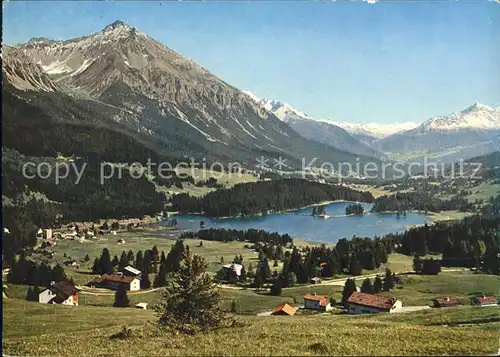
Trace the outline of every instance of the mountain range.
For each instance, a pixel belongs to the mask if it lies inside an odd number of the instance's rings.
[[[265,110],[247,95],[214,75],[193,60],[186,58],[137,29],[118,20],[101,31],[61,42],[38,37],[12,47],[4,46],[4,63],[3,70],[5,102],[3,112],[12,118],[6,124],[18,125],[16,117],[30,110],[30,118],[26,114],[22,119],[24,125],[37,125],[35,114],[52,123],[70,123],[74,125],[101,125],[137,139],[141,144],[165,156],[204,158],[208,161],[237,162],[251,166],[255,165],[259,157],[288,159],[287,165],[300,168],[302,157],[308,162],[316,157],[319,162],[355,162],[358,155],[302,136],[271,112]],[[22,139],[16,137],[9,140],[13,148],[23,152]],[[373,161],[369,156],[363,156],[360,161]]]
[[[405,156],[411,161],[419,161],[427,156],[438,162],[450,163],[463,158],[485,155],[500,149],[500,108],[496,109],[477,102],[461,111],[447,115],[433,117],[420,124],[405,122],[393,124],[336,122],[329,120],[317,120],[288,104],[266,98],[261,99],[251,92],[245,91],[247,95],[266,110],[274,114],[281,120],[288,124],[301,135],[338,148],[358,154],[381,158],[397,154],[398,159],[402,159],[406,161]]]

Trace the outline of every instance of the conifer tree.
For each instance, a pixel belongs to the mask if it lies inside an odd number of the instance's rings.
[[[100,271],[99,258],[95,258],[92,268],[92,273],[95,274],[100,274]]]
[[[387,268],[386,273],[383,282],[383,290],[385,291],[389,291],[394,288],[394,282],[392,274],[389,268],[388,270]]]
[[[128,254],[124,251],[122,251],[122,253],[120,257],[118,266],[118,270],[121,271],[126,267],[129,265],[129,261],[127,255]]]
[[[124,284],[120,284],[115,294],[115,300],[113,306],[116,307],[128,307],[130,306],[130,302],[128,296],[126,287]]]
[[[346,305],[348,299],[352,294],[353,293],[357,291],[356,285],[354,279],[347,279],[344,286],[342,293],[342,304]]]
[[[163,291],[160,302],[155,308],[156,313],[159,318],[159,325],[163,326],[188,334],[212,330],[225,326],[228,322],[232,322],[221,309],[221,297],[216,289],[211,277],[206,271],[207,267],[207,263],[202,257],[192,254],[187,246],[185,250],[182,254],[179,270],[171,274]]]
[[[127,254],[127,259],[129,263],[129,264],[133,262],[134,262],[134,258],[135,258],[134,254],[132,250],[129,250]]]
[[[379,275],[376,275],[375,280],[374,278],[373,289],[373,293],[377,294],[378,293],[382,291],[382,281]]]
[[[280,279],[276,279],[271,287],[270,291],[271,295],[276,296],[280,296],[282,292],[282,282]]]
[[[366,278],[363,282],[360,289],[362,293],[372,294],[373,292],[373,287],[370,279],[368,278]]]
[[[99,259],[99,274],[111,274],[113,271],[113,266],[111,262],[111,257],[108,248],[103,248],[101,255]]]
[[[355,276],[361,275],[362,273],[362,267],[358,259],[353,255],[351,258],[351,260],[349,270],[349,274]]]

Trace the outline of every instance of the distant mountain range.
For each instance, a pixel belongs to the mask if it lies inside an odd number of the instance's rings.
[[[382,153],[372,148],[367,144],[356,138],[347,131],[341,127],[336,125],[329,121],[321,121],[315,120],[305,113],[295,108],[288,104],[266,98],[261,99],[249,91],[244,91],[248,96],[266,110],[289,125],[297,132],[305,137],[337,148],[344,151],[348,151],[360,155],[381,158],[385,156]]]
[[[406,154],[411,153],[421,153],[420,157],[431,156],[437,161],[450,162],[488,154],[500,150],[500,108],[496,109],[483,104],[475,103],[461,111],[444,116],[437,116],[431,118],[415,128],[397,133],[373,142],[373,146],[380,151]]]
[[[303,136],[353,153],[381,158],[388,154],[400,160],[409,161],[419,161],[426,156],[435,161],[448,163],[464,158],[485,155],[500,149],[500,109],[495,109],[484,104],[476,103],[459,112],[444,116],[433,117],[420,124],[410,122],[391,124],[337,122],[328,120],[317,120],[288,104],[266,98],[261,99],[251,92],[245,91],[247,95],[268,111],[274,114]]]
[[[259,157],[287,159],[287,165],[300,168],[302,157],[309,161],[316,157],[318,162],[356,162],[357,155],[301,136],[271,112],[265,111],[244,93],[215,76],[193,60],[184,57],[135,28],[118,21],[98,32],[85,36],[64,41],[55,41],[44,38],[36,38],[13,47],[4,46],[4,91],[11,99],[4,110],[15,116],[28,107],[39,112],[55,123],[70,122],[74,124],[97,124],[126,133],[161,154],[177,157],[191,156],[209,161],[238,162],[251,166],[256,165]],[[18,143],[16,149],[23,153],[23,146]],[[361,161],[373,161],[368,157],[361,157]],[[31,122],[25,117],[26,126]],[[36,124],[34,116],[31,123]]]

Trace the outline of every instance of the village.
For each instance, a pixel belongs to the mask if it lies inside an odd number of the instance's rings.
[[[255,314],[259,316],[269,316],[282,315],[289,316],[317,314],[339,314],[358,315],[380,313],[410,313],[420,310],[439,308],[450,308],[464,306],[476,306],[489,307],[498,306],[498,299],[494,296],[486,295],[486,292],[478,292],[466,302],[453,296],[434,296],[428,305],[404,305],[404,299],[398,296],[398,289],[385,289],[390,296],[379,295],[373,290],[382,292],[385,290],[369,288],[367,292],[366,286],[356,287],[354,279],[368,281],[372,278],[378,279],[378,273],[356,277],[330,280],[314,276],[308,283],[297,286],[304,292],[301,301],[294,297],[293,302],[286,301],[273,307],[264,303],[261,309],[256,309]],[[108,273],[94,276],[85,283],[80,278],[78,283],[73,282],[73,278],[50,282],[50,286],[38,291],[36,301],[43,304],[55,304],[78,306],[81,300],[80,295],[88,296],[95,295],[109,296],[120,292],[126,295],[143,294],[142,296],[154,295],[159,287],[141,289],[142,271],[130,263]],[[115,222],[111,224],[104,222],[97,229],[95,225],[90,226],[82,223],[56,229],[39,229],[38,238],[40,243],[35,252],[41,252],[50,259],[59,253],[57,248],[64,244],[75,245],[98,240],[102,237],[107,237],[107,241],[113,240],[116,246],[125,246],[131,230],[136,234],[143,231],[143,222]],[[235,291],[253,291],[255,295],[272,297],[271,301],[278,301],[280,294],[290,288],[280,288],[280,293],[273,292],[273,286],[268,284],[259,289],[253,287],[243,264],[239,261],[225,264],[221,261],[214,275],[214,280],[225,294]],[[68,259],[67,254],[63,253],[63,264],[69,272],[80,272],[85,259]],[[343,286],[342,300],[316,291]],[[134,302],[133,307],[146,310],[152,299]],[[256,254],[259,245],[244,244],[240,249]],[[402,272],[391,276],[397,284],[401,277],[412,272]],[[237,312],[234,307],[236,299],[231,299],[230,312]],[[176,232],[174,227],[170,227],[167,236],[171,236]],[[3,276],[8,275],[10,269],[4,269]],[[9,290],[4,281],[4,293]],[[174,238],[169,238],[170,245],[175,242]],[[198,249],[202,249],[203,241],[200,241]],[[8,228],[4,228],[4,234],[8,232]],[[266,306],[272,307],[264,312]],[[155,220],[149,219],[148,223]],[[204,242],[209,244],[214,242]]]

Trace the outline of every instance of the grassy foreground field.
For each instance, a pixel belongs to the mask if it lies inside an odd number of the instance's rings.
[[[20,356],[155,356],[201,355],[221,356],[234,355],[456,355],[490,355],[498,351],[498,323],[494,322],[500,312],[500,308],[461,308],[445,310],[431,310],[416,313],[353,317],[327,314],[314,316],[274,317],[252,317],[236,316],[237,326],[211,333],[192,336],[155,333],[153,312],[146,310],[90,307],[86,306],[72,307],[39,304],[10,299],[3,301],[4,323],[2,347],[5,354]],[[123,325],[133,329],[132,337],[122,340],[109,338],[120,330]],[[440,324],[450,325],[455,321],[463,324],[457,327],[445,326]]]

